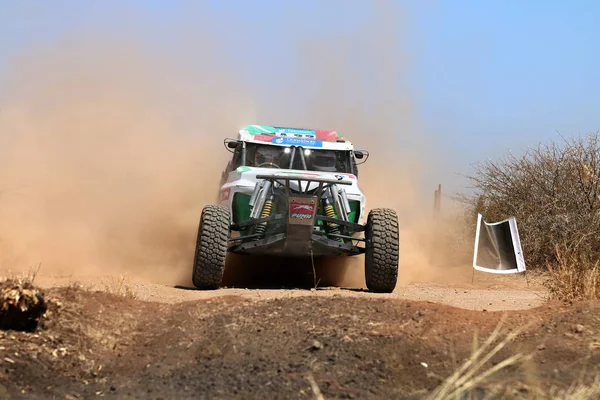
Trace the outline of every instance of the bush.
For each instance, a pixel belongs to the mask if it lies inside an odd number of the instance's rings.
[[[34,332],[37,328],[40,320],[46,311],[47,307],[43,291],[33,286],[32,281],[27,279],[23,280],[5,279],[0,282],[0,330],[12,330]]]
[[[473,185],[474,194],[460,197],[470,206],[473,214],[481,213],[489,220],[496,221],[512,216],[516,217],[527,266],[530,269],[542,268],[562,262],[556,251],[557,244],[586,255],[585,260],[590,260],[585,268],[593,268],[600,252],[600,137],[596,132],[583,138],[564,139],[560,145],[552,142],[528,149],[520,158],[511,154],[497,161],[490,160],[476,165],[473,173],[466,176]]]
[[[589,253],[585,252],[579,251],[577,247],[569,247],[565,245],[557,245],[555,253],[557,261],[553,263],[548,263],[548,277],[545,284],[549,291],[550,298],[568,301],[579,300],[587,300],[600,299],[600,268],[598,259],[591,258]]]

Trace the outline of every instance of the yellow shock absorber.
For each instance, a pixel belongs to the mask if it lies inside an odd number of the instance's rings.
[[[331,204],[327,204],[325,207],[325,212],[326,216],[330,218],[336,218],[334,208]]]
[[[272,211],[273,205],[273,196],[271,195],[265,202],[261,213],[260,218],[266,218],[270,216]],[[263,222],[257,226],[255,231],[256,233],[261,235],[262,236],[266,230],[267,224],[267,222]]]
[[[330,202],[328,198],[325,201],[325,208],[324,206],[325,215],[329,218],[333,218],[335,219],[337,217],[333,206]],[[328,228],[329,233],[338,234],[340,234],[340,230],[338,225],[334,223],[328,221],[328,225],[329,229]],[[340,238],[336,238],[336,240],[338,239]]]

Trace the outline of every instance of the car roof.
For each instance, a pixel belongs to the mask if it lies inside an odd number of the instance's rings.
[[[297,145],[307,147],[319,148],[335,150],[352,150],[353,146],[351,142],[340,135],[338,131],[287,127],[272,126],[264,125],[248,125],[239,131],[238,139],[243,141],[274,145],[279,146],[286,146]]]

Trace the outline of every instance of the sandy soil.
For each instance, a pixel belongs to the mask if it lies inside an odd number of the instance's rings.
[[[490,335],[504,314],[506,333],[522,328],[526,330],[486,363],[488,368],[519,352],[531,355],[531,361],[507,368],[475,386],[479,395],[498,392],[501,398],[518,398],[537,393],[552,397],[560,390],[567,390],[573,382],[589,385],[600,372],[600,303],[594,302],[567,304],[545,301],[541,277],[474,275],[466,270],[464,274],[454,274],[452,282],[422,282],[399,286],[393,294],[373,294],[359,288],[312,287],[274,288],[273,281],[261,288],[250,284],[245,288],[226,288],[214,291],[198,291],[183,285],[162,285],[122,276],[37,276],[35,281],[50,300],[50,309],[37,332],[0,331],[0,398],[44,399],[49,398],[77,399],[103,397],[131,399],[210,398],[222,399],[241,398],[316,398],[319,390],[326,399],[379,398],[424,399],[470,356],[475,334],[481,342]]]
[[[406,300],[401,297],[420,296],[448,302],[454,289],[458,300],[466,308],[498,298],[498,291],[482,289],[475,291],[416,285],[396,294],[376,296],[348,290],[222,290],[209,293],[146,285],[138,286],[140,294],[160,301],[147,301],[71,286],[46,289],[47,298],[52,299],[50,310],[41,329],[34,333],[8,331],[0,333],[0,398],[46,399],[51,398],[77,399],[103,397],[131,399],[206,398],[315,398],[316,391],[321,391],[325,398],[422,398],[433,390],[469,357],[475,330],[482,340],[489,336],[505,312],[482,312],[425,301]],[[600,303],[589,302],[571,305],[548,303],[533,309],[507,312],[506,326],[510,332],[529,323],[524,332],[488,361],[491,366],[518,352],[532,354],[532,361],[525,365],[511,367],[477,385],[477,394],[487,394],[500,389],[504,398],[568,388],[577,378],[588,385],[600,371]],[[520,302],[526,297],[518,290],[502,294]]]

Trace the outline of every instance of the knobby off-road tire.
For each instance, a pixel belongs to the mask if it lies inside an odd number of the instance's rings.
[[[192,279],[194,286],[200,289],[218,289],[222,284],[225,269],[229,231],[230,213],[228,209],[220,205],[208,205],[203,208],[199,225],[194,259]]]
[[[391,293],[396,286],[398,275],[399,247],[399,227],[397,214],[394,210],[383,208],[371,210],[368,216],[365,233],[366,244],[365,263],[365,275],[367,288],[372,292],[387,293]]]

